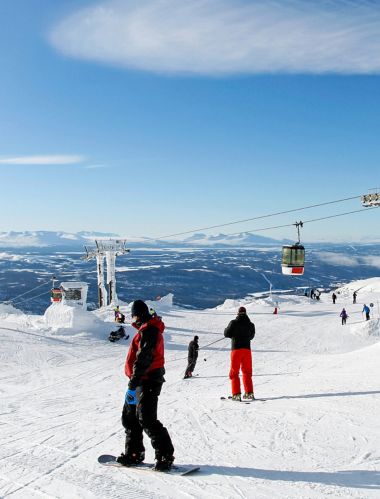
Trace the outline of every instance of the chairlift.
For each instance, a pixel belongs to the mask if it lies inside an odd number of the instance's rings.
[[[286,275],[304,275],[305,250],[304,246],[300,244],[300,227],[303,228],[303,222],[301,221],[294,224],[297,228],[298,234],[298,242],[293,245],[284,245],[282,248],[282,273]]]

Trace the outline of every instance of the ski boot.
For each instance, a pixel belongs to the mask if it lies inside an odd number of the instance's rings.
[[[254,393],[252,392],[248,392],[250,393],[246,393],[243,395],[243,399],[248,400],[255,400]]]
[[[231,399],[234,401],[238,401],[241,402],[241,394],[239,393],[237,394],[232,395]]]
[[[170,471],[171,468],[174,461],[174,456],[163,456],[157,459],[154,467],[153,468],[154,471],[159,471],[163,472]]]
[[[116,461],[124,466],[134,466],[139,464],[143,462],[145,458],[145,452],[143,451],[138,453],[126,454],[122,453],[119,457],[116,458]]]

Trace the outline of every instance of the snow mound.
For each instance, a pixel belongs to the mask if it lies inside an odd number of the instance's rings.
[[[230,299],[226,299],[222,304],[214,308],[213,310],[224,311],[237,314],[239,307],[244,306],[248,313],[253,312],[257,309],[257,300],[252,300],[252,297],[247,297],[247,298],[239,300]]]
[[[83,310],[82,308],[69,306],[61,302],[62,303],[52,303],[45,312],[44,317],[45,322],[54,334],[75,335],[80,334],[104,338],[109,332],[105,326],[104,322],[100,320],[91,312]]]
[[[230,311],[234,311],[237,313],[239,307],[243,305],[244,300],[243,300],[226,299],[222,304],[217,306],[214,310]],[[248,304],[244,302],[244,306],[248,307]]]
[[[341,287],[336,290],[343,294],[347,294],[351,293],[351,294],[355,291],[359,293],[380,293],[380,277],[375,277],[371,278],[365,279],[351,282]]]
[[[154,309],[159,314],[165,311],[172,309],[173,305],[173,300],[174,296],[172,293],[168,293],[170,294],[164,296],[157,300],[153,301],[146,301],[146,303],[149,307]]]
[[[10,304],[0,303],[0,318],[4,319],[9,315],[24,315],[23,312],[16,308],[12,305]]]
[[[370,337],[380,337],[380,320],[379,318],[377,319],[373,319],[369,321],[367,321],[362,324],[356,324],[351,326],[354,333],[355,334],[361,336],[365,338]]]

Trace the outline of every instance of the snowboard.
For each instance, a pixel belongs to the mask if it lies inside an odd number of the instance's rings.
[[[153,468],[154,465],[150,463],[141,463],[137,465],[131,466],[124,466],[116,461],[116,456],[104,454],[98,457],[98,462],[105,466],[110,466],[127,469],[127,470],[150,471],[154,471]],[[178,475],[182,476],[190,474],[196,472],[200,470],[200,466],[180,465],[173,465],[169,471],[162,472],[158,471],[155,473],[164,473],[172,475]]]

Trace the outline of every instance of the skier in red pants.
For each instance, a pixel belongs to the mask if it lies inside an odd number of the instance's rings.
[[[242,371],[243,383],[245,391],[242,399],[255,399],[254,395],[252,377],[252,358],[250,342],[255,337],[255,327],[247,315],[245,307],[240,307],[236,319],[232,320],[227,327],[224,332],[225,337],[231,338],[231,366],[229,376],[231,380],[232,388],[232,400],[241,401],[241,394],[239,372]]]

